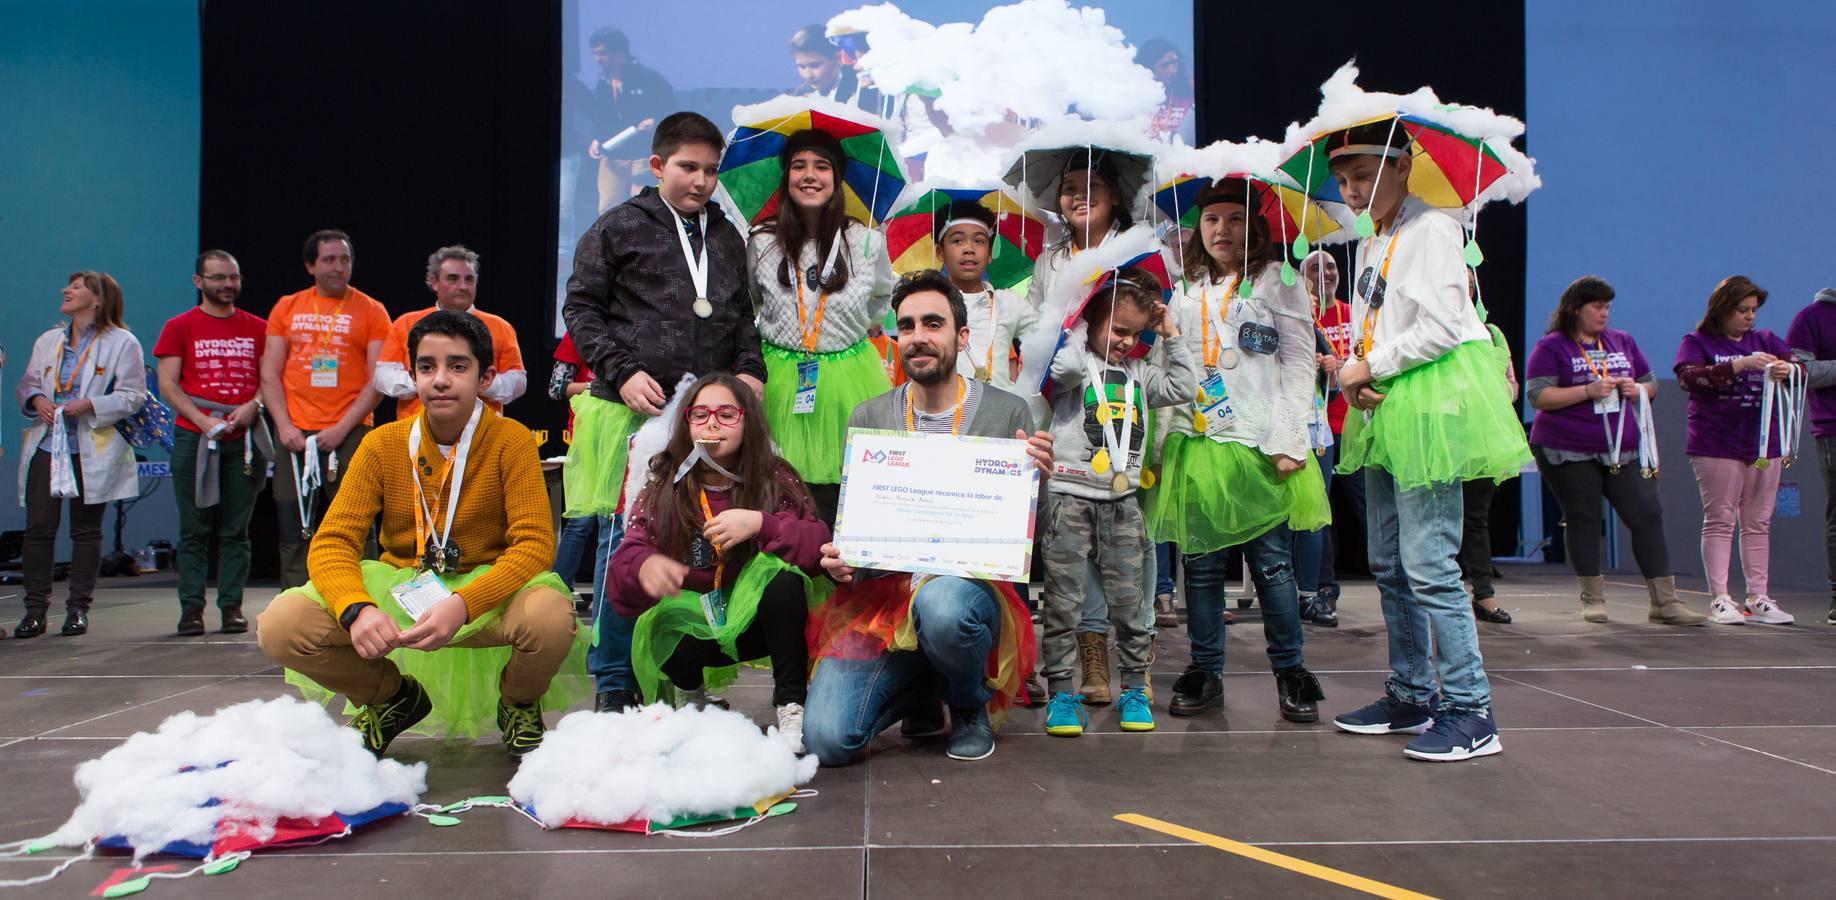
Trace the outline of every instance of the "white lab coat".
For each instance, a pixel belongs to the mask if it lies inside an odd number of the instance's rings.
[[[84,503],[91,505],[139,497],[138,467],[133,448],[113,425],[138,410],[148,397],[142,347],[135,335],[123,328],[112,328],[99,335],[82,371],[76,374],[76,396],[91,399],[94,411],[75,420],[75,452],[80,456]],[[19,459],[19,504],[24,507],[29,466],[50,426],[38,420],[26,404],[30,397],[41,394],[55,401],[59,345],[67,340],[66,327],[57,327],[37,337],[16,394],[18,407],[34,421],[25,431]]]

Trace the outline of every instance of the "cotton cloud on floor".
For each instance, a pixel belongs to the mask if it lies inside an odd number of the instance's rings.
[[[219,820],[254,821],[259,839],[267,839],[280,817],[318,819],[338,813],[357,814],[387,803],[414,804],[425,789],[426,765],[375,759],[362,745],[357,731],[337,724],[322,707],[291,697],[236,703],[207,716],[187,711],[166,719],[154,732],[140,732],[101,757],[78,765],[74,778],[83,800],[52,839],[65,846],[79,846],[94,838],[124,836],[140,856],[175,842],[211,843]]]
[[[616,715],[580,711],[569,715],[546,734],[540,747],[525,756],[509,786],[510,797],[531,810],[549,828],[575,819],[609,826],[637,820],[669,821],[682,816],[724,813],[790,792],[813,777],[819,764],[814,756],[797,757],[775,729],[763,733],[746,715],[713,708],[672,710],[660,703]]]

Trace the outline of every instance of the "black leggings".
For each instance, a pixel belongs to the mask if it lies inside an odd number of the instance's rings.
[[[804,704],[808,682],[808,653],[805,634],[807,612],[805,582],[794,573],[783,572],[769,583],[764,591],[754,620],[734,643],[742,660],[770,657],[774,685],[772,702],[775,707],[791,703]],[[704,668],[731,666],[740,661],[729,658],[716,642],[698,638],[683,638],[660,668],[676,687],[687,690],[699,689],[703,685]]]
[[[1492,553],[1489,525],[1490,509],[1498,484],[1490,479],[1463,481],[1463,519],[1462,542],[1457,555],[1457,561],[1464,577],[1472,586],[1474,600],[1494,597]]]
[[[1602,575],[1603,496],[1630,532],[1634,557],[1643,578],[1652,579],[1672,575],[1663,528],[1663,514],[1656,480],[1643,477],[1636,463],[1623,465],[1617,474],[1596,460],[1562,463],[1552,461],[1544,447],[1532,445],[1537,468],[1557,499],[1565,520],[1565,546],[1572,570],[1582,578]]]

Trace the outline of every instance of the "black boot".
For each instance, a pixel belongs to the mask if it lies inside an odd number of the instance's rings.
[[[87,610],[79,608],[67,608],[67,614],[59,633],[65,636],[76,636],[85,634],[88,630],[87,619]]]
[[[178,635],[190,637],[204,635],[206,631],[202,607],[194,608],[187,607],[182,609],[181,616],[176,629]]]
[[[1182,717],[1195,716],[1208,709],[1223,707],[1224,693],[1221,677],[1199,668],[1189,667],[1173,684],[1173,696],[1169,705],[1169,714]]]
[[[607,713],[616,713],[638,708],[641,704],[635,694],[629,691],[619,690],[614,690],[596,693],[594,712]]]
[[[25,615],[18,623],[13,633],[13,638],[27,639],[36,637],[44,634],[46,630],[46,610],[28,610]]]
[[[248,632],[249,624],[239,605],[222,608],[220,612],[220,633],[227,634],[239,634]]]
[[[1282,717],[1287,721],[1299,723],[1313,723],[1319,720],[1317,701],[1325,698],[1317,677],[1303,667],[1297,667],[1276,671],[1279,702]]]

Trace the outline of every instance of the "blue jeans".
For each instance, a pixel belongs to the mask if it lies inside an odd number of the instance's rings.
[[[1367,467],[1363,472],[1365,479],[1370,565],[1378,587],[1388,635],[1391,675],[1386,688],[1395,699],[1419,705],[1435,705],[1436,685],[1445,702],[1460,710],[1489,710],[1491,700],[1473,618],[1455,557],[1461,542],[1464,507],[1461,483],[1454,482],[1401,491],[1387,471]]]
[[[961,578],[942,577],[929,580],[912,599],[912,615],[919,651],[888,651],[872,659],[821,659],[808,688],[803,737],[805,748],[827,766],[847,765],[882,731],[905,717],[914,703],[935,701],[939,687],[947,704],[954,708],[975,708],[987,703],[993,691],[984,683],[988,656],[999,637],[1001,618],[997,599],[987,585]]]
[[[625,691],[637,694],[639,689],[631,663],[631,645],[636,618],[617,615],[606,596],[606,570],[610,557],[623,535],[622,518],[615,516],[599,517],[599,539],[595,559],[594,611],[597,642],[588,651],[588,667],[595,680],[595,692]]]
[[[581,558],[585,551],[586,545],[599,525],[597,517],[584,516],[564,520],[563,529],[557,541],[554,570],[569,588],[573,590]]]
[[[1290,550],[1291,535],[1286,525],[1278,525],[1258,537],[1240,545],[1248,561],[1259,598],[1268,655],[1274,671],[1303,665],[1302,632]],[[1224,672],[1226,627],[1224,621],[1228,575],[1228,547],[1207,553],[1184,556],[1186,597],[1192,666],[1219,676]]]
[[[1328,555],[1330,524],[1314,531],[1294,532],[1292,538],[1292,559],[1298,592],[1309,596],[1317,594],[1326,586],[1335,597],[1338,592],[1334,572],[1333,561]],[[1320,468],[1326,490],[1331,491],[1332,467],[1336,461],[1336,446],[1327,449],[1324,455],[1315,453],[1315,462]]]
[[[1173,554],[1177,552],[1176,548],[1170,543],[1160,543],[1155,546],[1156,587],[1155,591],[1156,597],[1164,595],[1171,596],[1175,591],[1175,587],[1171,563]]]

